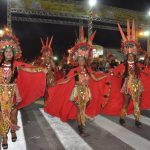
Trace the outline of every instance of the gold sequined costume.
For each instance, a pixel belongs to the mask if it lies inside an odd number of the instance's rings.
[[[75,78],[76,82],[75,88],[74,86],[70,99],[70,100],[74,102],[78,109],[79,115],[80,113],[80,117],[81,125],[84,126],[85,126],[86,122],[86,118],[88,117],[85,112],[86,110],[87,105],[91,99],[92,98],[91,95],[90,89],[88,85],[89,76],[85,70],[83,71],[79,73],[78,72]]]
[[[10,127],[11,122],[12,123],[17,125],[17,120],[16,116],[13,115],[13,111],[15,106],[13,103],[15,93],[16,94],[16,98],[20,99],[19,91],[18,90],[17,86],[15,82],[11,83],[10,82],[12,75],[14,71],[11,70],[10,65],[12,64],[8,64],[6,65],[2,65],[5,67],[0,68],[0,134],[2,137],[6,137],[7,135],[7,133]]]
[[[135,74],[135,68],[134,63],[131,63],[127,62],[129,63],[128,66],[128,71],[129,75],[125,78],[121,91],[123,94],[127,96],[131,99],[132,99],[134,108],[134,115],[136,120],[139,120],[140,118],[140,108],[141,96],[144,89],[143,88],[142,84],[140,80]],[[124,106],[126,105],[124,105],[121,111],[121,118],[123,118],[124,119],[127,114],[127,107]],[[123,100],[125,101],[127,100]],[[123,102],[125,103],[127,102]]]

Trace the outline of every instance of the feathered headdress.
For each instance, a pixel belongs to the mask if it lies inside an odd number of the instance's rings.
[[[136,40],[136,36],[135,23],[133,19],[132,24],[132,28],[130,28],[130,22],[131,21],[127,20],[127,36],[126,36],[121,27],[119,23],[118,26],[120,33],[122,37],[122,41],[121,45],[122,45],[121,49],[126,56],[128,53],[138,54],[137,53],[142,50],[141,49],[140,42],[139,44]]]
[[[4,33],[0,38],[0,57],[4,56],[3,55],[4,50],[5,51],[7,47],[12,48],[14,53],[14,59],[18,59],[22,56],[22,52],[21,50],[19,41],[17,37],[13,34],[12,35],[12,30],[7,27],[6,27],[3,29]]]
[[[81,57],[85,57],[86,60],[91,57],[92,57],[92,49],[93,51],[92,43],[96,33],[96,31],[92,34],[88,40],[85,39],[84,34],[84,30],[82,26],[80,33],[80,39],[76,42],[74,47],[72,47],[69,51],[69,62],[73,64],[73,65],[77,65],[77,58],[81,56]]]
[[[48,36],[45,43],[45,45],[43,39],[41,38],[42,47],[41,51],[42,55],[44,52],[49,52],[49,55],[52,56],[53,54],[53,52],[51,46],[53,39],[53,35],[50,40],[49,40]]]

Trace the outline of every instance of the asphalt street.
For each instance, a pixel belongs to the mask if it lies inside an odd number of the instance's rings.
[[[63,123],[57,118],[49,115],[44,112],[43,107],[43,103],[41,100],[21,110],[18,115],[18,124],[22,127],[18,132],[17,130],[18,139],[16,143],[12,143],[9,135],[9,150],[135,150],[133,149],[142,150],[150,150],[150,111],[148,110],[142,112],[141,120],[143,125],[141,129],[134,127],[134,120],[133,116],[128,116],[125,127],[120,126],[118,122],[119,118],[118,117],[104,116],[100,115],[96,117],[94,121],[87,123],[86,131],[89,135],[85,137],[80,136],[77,129],[77,124],[75,120],[71,120],[67,123]]]

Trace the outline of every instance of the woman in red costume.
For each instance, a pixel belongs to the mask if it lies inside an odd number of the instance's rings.
[[[120,124],[123,125],[125,124],[125,120],[124,120],[127,113],[127,109],[129,102],[130,99],[132,99],[134,107],[135,124],[137,127],[141,127],[141,124],[139,120],[140,118],[140,105],[142,93],[144,89],[143,90],[143,86],[139,77],[140,75],[140,69],[137,64],[136,55],[132,53],[129,53],[127,56],[127,60],[125,64],[125,68],[123,76],[123,83],[121,91],[123,94],[124,100],[121,112],[120,119]],[[131,45],[131,47],[133,46],[135,45]]]
[[[92,42],[95,32],[92,36],[90,41],[89,42],[85,41],[82,31],[82,36],[80,40],[75,46],[71,49],[69,57],[70,58],[70,62],[77,66],[79,66],[70,71],[65,80],[61,81],[58,82],[58,85],[52,88],[49,88],[49,96],[46,102],[45,111],[50,114],[59,117],[62,121],[66,121],[69,119],[77,119],[79,132],[83,137],[85,135],[84,130],[86,123],[86,119],[90,119],[90,118],[95,116],[100,113],[102,102],[103,104],[103,96],[102,92],[104,92],[102,88],[100,92],[100,90],[99,85],[100,87],[100,81],[101,79],[105,86],[106,80],[107,75],[98,76],[100,77],[95,77],[95,75],[93,71],[86,65],[87,62],[90,57],[90,55],[92,48],[91,42]],[[103,81],[104,79],[105,83]]]
[[[122,37],[122,50],[125,56],[126,56],[126,60],[124,64],[122,64],[114,69],[114,74],[115,76],[111,78],[112,88],[110,97],[111,101],[107,106],[103,112],[103,113],[111,115],[119,115],[120,113],[120,123],[121,125],[125,125],[125,118],[128,113],[134,113],[135,121],[135,126],[137,127],[141,127],[140,117],[141,109],[146,109],[150,107],[150,103],[148,101],[148,96],[150,96],[149,92],[150,88],[147,86],[146,81],[147,79],[147,82],[150,82],[149,76],[150,74],[149,74],[142,70],[140,65],[138,64],[137,60],[137,56],[138,52],[141,52],[141,48],[139,43],[136,41],[134,20],[133,19],[132,26],[132,31],[130,28],[130,24],[128,19],[127,24],[127,38],[125,35],[120,25],[118,23],[118,27]]]
[[[46,100],[48,96],[48,88],[54,86],[56,83],[56,81],[59,77],[59,72],[54,62],[53,57],[53,51],[51,47],[53,39],[53,35],[49,41],[48,37],[45,43],[44,42],[42,38],[41,39],[42,47],[41,52],[42,56],[36,60],[34,61],[34,65],[37,66],[41,66],[39,67],[45,68],[47,69],[46,80],[46,87],[45,94],[44,96]]]
[[[12,33],[10,29],[6,28],[5,28],[4,32],[5,30],[4,36],[0,37],[0,54],[1,58],[0,69],[0,135],[2,136],[3,142],[2,140],[2,145],[3,149],[7,149],[8,148],[7,139],[7,135],[9,130],[9,128],[12,135],[12,142],[15,142],[17,139],[16,132],[19,128],[19,126],[17,126],[17,116],[18,108],[21,107],[25,106],[31,102],[32,98],[35,96],[31,97],[29,96],[31,95],[26,95],[29,99],[28,103],[21,104],[26,93],[26,91],[24,94],[20,94],[20,90],[19,87],[23,85],[21,84],[23,83],[19,82],[20,79],[17,82],[17,77],[21,78],[22,80],[23,75],[19,75],[19,70],[17,69],[21,69],[30,72],[45,71],[46,73],[46,70],[39,69],[35,68],[32,68],[18,67],[22,65],[25,66],[25,64],[23,63],[16,62],[15,60],[21,57],[21,51],[18,40]],[[29,84],[27,88],[27,83],[24,88],[25,91],[29,86]],[[33,79],[32,82],[33,84]],[[20,103],[21,105],[19,106]]]

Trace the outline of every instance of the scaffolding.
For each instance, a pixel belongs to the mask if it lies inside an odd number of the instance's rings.
[[[112,17],[111,15],[106,17],[105,18],[100,16],[84,15],[78,15],[70,12],[62,11],[62,9],[59,13],[59,9],[57,12],[49,11],[37,10],[21,8],[15,8],[11,7],[11,0],[7,0],[7,24],[10,28],[12,25],[12,21],[24,21],[29,22],[44,23],[57,24],[78,26],[82,25],[79,23],[83,22],[83,25],[89,27],[89,34],[91,34],[93,26],[95,28],[111,30],[116,30],[117,32],[117,28],[116,25],[118,22],[125,27],[126,25],[126,20],[120,19],[121,20],[116,20],[118,19]],[[138,17],[140,16],[140,18],[144,17],[144,14],[140,12],[123,9],[107,6],[102,6],[106,9],[110,9],[110,12],[117,12],[121,14],[123,16],[127,14],[131,14]],[[82,4],[78,1],[79,2],[75,2],[71,0],[61,0],[61,4],[62,2],[64,5],[69,3],[76,5],[80,5]],[[150,28],[150,25],[140,22],[139,24],[138,22],[138,27],[145,29],[146,29]],[[58,0],[57,0],[58,2],[60,1]]]
[[[7,0],[7,27],[11,28],[12,19],[11,12],[11,0]]]

